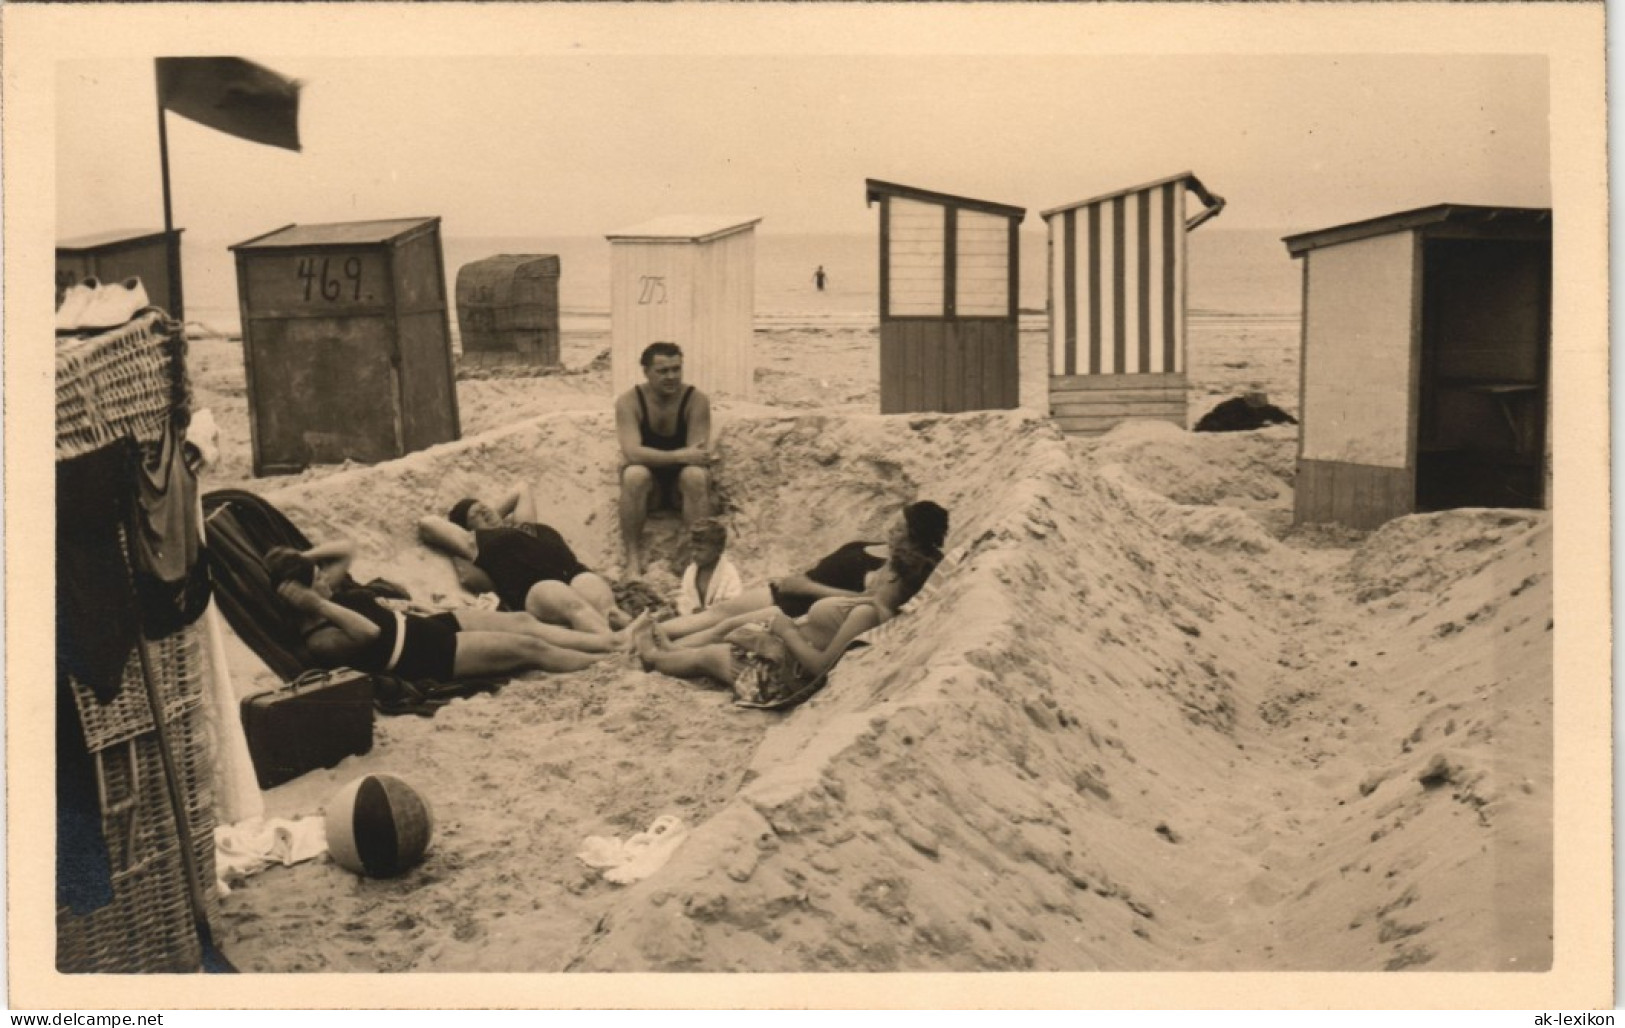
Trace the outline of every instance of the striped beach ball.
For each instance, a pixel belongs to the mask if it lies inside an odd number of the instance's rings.
[[[325,829],[329,852],[337,863],[355,873],[372,877],[391,877],[405,872],[422,860],[432,836],[432,815],[425,801],[405,780],[389,774],[366,774],[350,782],[335,793],[325,808]]]

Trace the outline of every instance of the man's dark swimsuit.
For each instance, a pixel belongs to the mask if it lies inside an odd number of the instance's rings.
[[[391,672],[410,681],[428,680],[447,682],[452,681],[459,626],[455,614],[449,611],[429,616],[403,614],[384,608],[369,591],[357,589],[334,594],[331,601],[366,618],[380,629],[380,634],[343,660],[343,665],[370,672]],[[337,627],[324,620],[305,630],[306,640],[319,630]]]
[[[650,420],[648,408],[641,387],[634,386],[639,409],[638,421],[641,444],[647,448],[669,452],[682,449],[687,446],[687,432],[686,408],[695,386],[686,387],[679,403],[674,431],[669,434],[662,434],[655,431]],[[649,469],[659,487],[660,506],[675,509],[679,504],[677,482],[684,465],[666,465]]]

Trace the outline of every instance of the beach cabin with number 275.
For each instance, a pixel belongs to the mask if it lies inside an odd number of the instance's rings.
[[[1050,414],[1067,434],[1097,435],[1128,419],[1160,419],[1187,427],[1186,310],[1187,233],[1221,212],[1225,200],[1210,193],[1192,173],[1184,173],[1041,212],[1049,232],[1050,294]],[[1193,195],[1203,207],[1190,216],[1186,205]]]
[[[1019,402],[1018,324],[1019,268],[1018,228],[1025,209],[867,179],[867,203],[880,202],[880,413],[928,411],[952,412],[1015,408]]]
[[[754,391],[754,313],[755,227],[762,219],[754,217],[676,215],[659,218],[606,235],[611,245],[612,388],[617,395],[644,380],[639,358],[646,345],[658,341],[673,341],[683,349],[685,380],[713,395],[721,393],[749,399]]]

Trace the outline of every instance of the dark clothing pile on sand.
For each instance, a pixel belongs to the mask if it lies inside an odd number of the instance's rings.
[[[1298,424],[1297,419],[1282,409],[1270,403],[1254,401],[1244,397],[1236,397],[1221,402],[1198,421],[1194,430],[1200,432],[1228,432],[1253,430],[1274,424]]]

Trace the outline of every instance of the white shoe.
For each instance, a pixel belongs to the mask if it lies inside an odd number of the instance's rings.
[[[79,326],[81,316],[95,297],[100,285],[95,278],[91,277],[72,285],[65,291],[63,300],[56,312],[55,326],[57,331],[66,332],[76,330]]]
[[[118,284],[103,284],[95,293],[94,297],[79,318],[78,328],[106,329],[122,325],[127,322],[139,311],[151,305],[141,280],[137,277],[131,277]]]

